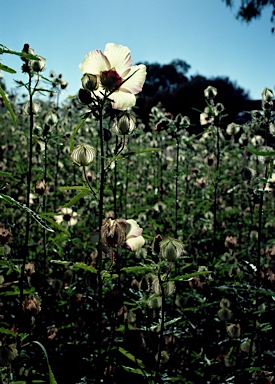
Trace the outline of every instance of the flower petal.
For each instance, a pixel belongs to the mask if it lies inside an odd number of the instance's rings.
[[[126,240],[130,239],[129,238],[141,236],[143,229],[139,227],[138,223],[135,220],[131,219],[127,219],[126,222]]]
[[[112,107],[113,109],[122,110],[126,110],[134,106],[136,102],[136,98],[133,94],[126,92],[120,91],[120,90],[117,92],[115,92],[109,96],[110,100],[112,100]]]
[[[84,73],[88,73],[96,75],[101,73],[100,72],[102,71],[111,69],[111,66],[109,61],[107,57],[99,50],[93,50],[88,53],[85,57],[83,61],[79,66],[81,71]]]
[[[121,75],[126,71],[130,69],[132,65],[132,61],[129,48],[125,46],[119,45],[112,43],[107,43],[105,49],[104,54],[108,59],[112,68],[115,68],[116,72]]]
[[[145,241],[143,237],[141,236],[137,236],[139,237],[133,237],[129,239],[126,240],[126,247],[129,249],[133,251],[135,251],[141,248],[145,243]]]
[[[130,78],[124,82],[120,90],[122,90],[127,91],[134,94],[141,92],[144,83],[146,78],[146,66],[142,64],[134,66],[133,66],[126,76],[123,73],[123,80]]]

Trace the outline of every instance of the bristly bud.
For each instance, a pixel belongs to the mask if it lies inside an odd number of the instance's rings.
[[[73,150],[71,154],[71,158],[74,164],[78,165],[79,166],[87,166],[91,164],[92,164],[95,159],[95,155],[96,151],[95,148],[90,145],[86,144],[81,144],[76,146]]]
[[[265,88],[262,93],[262,100],[265,102],[271,102],[273,100],[274,96],[274,94],[272,90],[268,88]]]
[[[102,244],[105,246],[113,248],[114,247],[120,247],[124,245],[126,240],[125,229],[122,224],[120,224],[117,220],[107,219],[105,223],[102,225],[101,230],[101,236]]]
[[[175,282],[173,281],[162,281],[160,282],[158,277],[155,277],[152,282],[152,286],[151,286],[153,293],[157,294],[158,295],[162,295],[162,290],[161,285],[163,285],[164,293],[165,296],[168,296],[174,293],[176,288],[175,287]],[[163,278],[165,278],[165,276],[160,277]]]
[[[90,92],[97,90],[99,86],[99,81],[98,76],[92,74],[86,73],[82,76],[81,80],[83,88],[87,91]]]
[[[211,99],[215,98],[215,97],[217,94],[218,93],[216,88],[212,86],[208,86],[204,91],[204,95],[206,98]]]
[[[136,126],[136,120],[134,116],[128,113],[126,113],[121,116],[122,117],[116,118],[115,118],[113,126],[113,131],[114,131],[116,135],[121,135],[126,136],[124,135],[129,135],[135,130]]]
[[[178,260],[182,254],[183,250],[183,244],[179,241],[175,239],[169,238],[162,241],[161,240],[160,247],[160,252],[162,257],[167,260],[171,262]]]

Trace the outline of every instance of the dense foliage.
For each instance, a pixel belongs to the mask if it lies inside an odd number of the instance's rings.
[[[66,84],[61,76],[42,77],[40,71],[31,71],[32,54],[26,49],[24,60],[26,75],[26,100],[22,103],[4,96],[1,101],[0,132],[0,370],[2,382],[11,384],[44,382],[52,384],[100,383],[230,383],[274,383],[275,315],[274,292],[275,271],[274,206],[273,137],[275,133],[272,90],[265,89],[262,95],[262,108],[247,115],[245,122],[228,121],[227,112],[232,106],[223,102],[218,88],[206,85],[196,97],[204,99],[204,105],[192,113],[192,117],[178,114],[160,104],[152,106],[147,126],[137,115],[115,111],[107,100],[93,102],[84,88],[75,99],[60,105],[57,94]],[[83,88],[94,87],[93,78],[83,79]],[[193,97],[186,87],[181,97]]]

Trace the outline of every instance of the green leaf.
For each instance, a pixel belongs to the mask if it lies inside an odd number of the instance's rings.
[[[122,366],[126,371],[131,373],[143,375],[142,369],[141,371],[139,368],[136,369],[122,365]]]
[[[85,186],[65,186],[57,188],[60,190],[65,190],[63,191],[69,190],[73,190],[86,191],[90,191],[89,188],[88,188]]]
[[[3,334],[11,335],[13,337],[17,337],[17,335],[12,331],[8,329],[2,328],[1,326],[0,331],[0,333],[5,333]]]
[[[145,367],[142,361],[138,359],[129,352],[124,349],[125,348],[119,347],[119,352],[120,352],[126,357],[130,360],[136,363],[142,368],[144,368]]]
[[[70,140],[70,151],[71,153],[74,147],[74,139],[78,131],[85,122],[86,120],[90,115],[90,113],[88,114],[86,114],[80,121],[77,125],[73,132],[72,133]]]
[[[275,156],[275,151],[260,151],[253,148],[250,148],[246,147],[245,149],[250,152],[256,155],[265,156]]]
[[[169,279],[169,281],[184,281],[188,280],[193,277],[196,276],[202,275],[209,274],[212,272],[210,271],[198,271],[196,272],[187,274],[179,276],[178,276],[174,278]]]
[[[2,70],[6,72],[14,74],[15,73],[17,72],[13,69],[1,63],[0,64],[0,70]]]
[[[20,179],[14,178],[14,175],[12,173],[8,172],[0,171],[0,176],[14,180],[16,182],[20,182]]]
[[[74,263],[66,261],[56,260],[51,260],[51,263],[53,263],[66,266],[70,266],[77,269],[83,269],[90,272],[95,273],[97,273],[97,270],[92,266],[88,265],[84,263],[78,262],[80,263]]]
[[[132,267],[125,267],[120,270],[124,271],[128,273],[131,273],[142,274],[153,270],[153,267],[151,266],[134,266]]]
[[[88,189],[85,190],[80,192],[70,200],[67,204],[63,205],[64,208],[66,208],[70,207],[80,200],[82,198],[91,193],[92,192]]]
[[[49,375],[49,384],[57,384],[57,383],[54,377],[51,367],[49,363],[48,355],[46,350],[44,346],[39,342],[38,341],[34,341],[32,342],[38,344],[41,348],[46,358],[48,367]]]
[[[123,154],[120,154],[109,159],[107,160],[110,162],[109,165],[110,167],[111,163],[112,163],[119,160],[127,158],[131,156],[140,154],[147,153],[158,152],[162,150],[159,148],[150,148],[148,149],[139,150],[135,151],[131,151],[127,153]]]
[[[3,203],[8,203],[6,204],[14,205],[23,210],[27,211],[39,225],[45,229],[50,232],[54,232],[54,230],[48,226],[42,218],[37,214],[25,205],[23,203],[23,205],[11,197],[7,195],[0,193],[0,199],[4,200],[3,201]]]
[[[29,60],[39,60],[40,58],[35,55],[26,53],[21,51],[20,52],[12,50],[5,46],[1,44],[0,45],[0,53],[6,53],[16,55],[25,58]]]
[[[16,128],[18,127],[16,117],[13,111],[9,101],[5,94],[5,93],[1,86],[0,87],[0,94],[3,99],[4,102],[12,118],[14,124]]]
[[[46,213],[40,213],[40,217],[48,222],[54,227],[63,232],[68,236],[70,236],[70,232],[64,227],[60,224],[50,217],[48,216],[52,214]]]

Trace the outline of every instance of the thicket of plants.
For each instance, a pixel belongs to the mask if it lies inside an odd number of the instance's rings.
[[[244,124],[226,123],[227,107],[219,102],[219,90],[211,85],[204,90],[205,110],[197,111],[201,124],[200,134],[188,116],[173,116],[159,104],[153,107],[150,114],[150,129],[144,127],[135,108],[133,98],[142,89],[144,66],[136,66],[121,74],[119,62],[98,73],[87,73],[85,59],[82,65],[82,88],[76,97],[60,105],[58,94],[66,87],[66,81],[52,72],[47,78],[44,74],[45,61],[26,45],[22,52],[14,52],[1,44],[2,59],[1,68],[9,73],[14,70],[4,66],[6,54],[15,54],[22,58],[26,81],[17,83],[25,92],[23,104],[17,97],[9,98],[3,81],[1,86],[0,143],[0,368],[2,382],[11,384],[42,383],[166,383],[274,383],[275,346],[274,333],[275,319],[274,290],[275,272],[274,203],[273,138],[275,131],[272,89],[264,88],[262,95],[262,109],[253,112]],[[116,45],[109,45],[109,58],[114,60]]]

